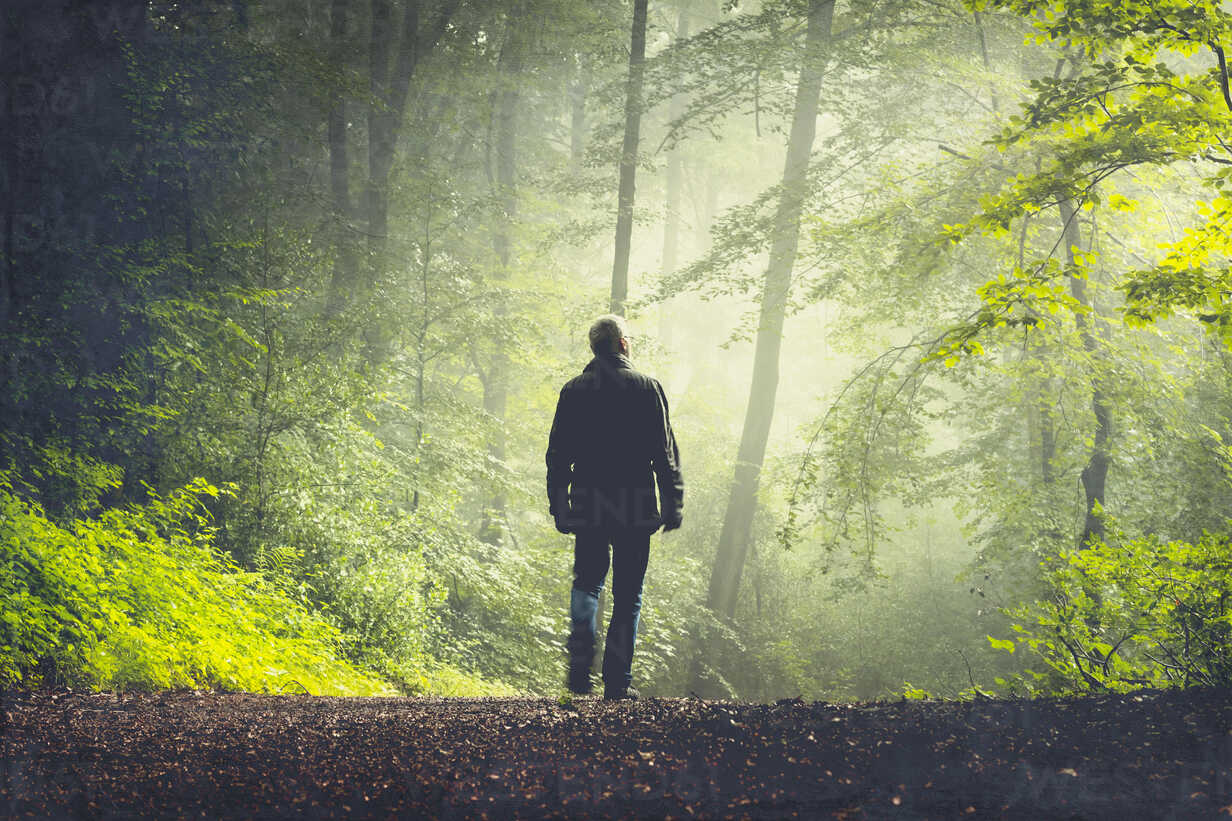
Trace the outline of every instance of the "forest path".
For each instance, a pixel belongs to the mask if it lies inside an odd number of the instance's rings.
[[[879,818],[1200,818],[1232,813],[1232,691],[1190,690],[1068,700],[887,703],[848,705],[786,701],[764,706],[679,698],[613,703],[583,697],[567,708],[547,699],[368,699],[177,692],[126,695],[61,692],[8,693],[3,696],[4,750],[0,813],[6,817],[99,818],[138,817],[280,818],[351,815],[406,818],[616,817]]]

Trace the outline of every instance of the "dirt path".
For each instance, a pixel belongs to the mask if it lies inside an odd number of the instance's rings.
[[[767,706],[666,698],[613,704],[582,698],[569,709],[547,700],[334,699],[325,697],[181,693],[123,695],[64,692],[12,693],[3,696],[3,762],[0,809],[7,817],[141,818],[150,817],[268,818],[357,815],[391,818],[741,817],[754,818],[1188,818],[1232,816],[1232,691],[1193,690],[1059,701],[835,705],[789,701]]]

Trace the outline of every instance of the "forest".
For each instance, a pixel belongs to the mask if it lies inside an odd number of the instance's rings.
[[[195,689],[347,695],[561,695],[574,545],[553,527],[544,490],[544,451],[560,387],[590,360],[586,330],[601,313],[628,317],[634,366],[664,385],[686,485],[682,528],[653,537],[633,677],[643,694],[757,701],[1050,696],[1232,684],[1232,136],[1226,47],[1232,47],[1232,12],[1215,0],[220,0],[11,0],[3,8],[0,197],[0,688]]]

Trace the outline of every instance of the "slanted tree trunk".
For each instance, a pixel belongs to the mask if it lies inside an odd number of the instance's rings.
[[[494,313],[499,321],[509,313],[503,293],[508,281],[512,242],[512,224],[517,204],[515,151],[516,147],[518,91],[523,62],[522,27],[524,10],[519,5],[509,15],[508,32],[498,60],[499,88],[497,92],[493,123],[495,164],[494,192],[498,210],[493,240],[497,262]],[[483,381],[485,411],[495,419],[497,424],[488,446],[489,456],[496,465],[503,463],[506,455],[506,436],[504,426],[507,404],[510,362],[508,355],[498,342],[487,376]],[[478,536],[486,543],[495,544],[500,541],[506,501],[503,493],[497,492],[487,501]]]
[[[724,518],[710,580],[708,603],[713,612],[730,619],[735,613],[742,571],[749,548],[758,484],[776,401],[782,331],[791,276],[797,250],[800,217],[806,190],[806,172],[813,143],[818,109],[823,52],[831,31],[834,0],[813,0],[810,6],[804,57],[797,86],[793,117],[768,266],[762,293],[751,388],[734,474],[734,480]]]
[[[635,187],[636,161],[639,141],[648,0],[634,0],[634,8],[625,111],[625,128],[619,168],[618,206],[610,308],[611,313],[623,314],[628,291],[628,276]]]
[[[1078,541],[1078,548],[1086,547],[1090,540],[1101,541],[1104,535],[1103,521],[1096,515],[1096,508],[1102,506],[1105,496],[1107,475],[1110,464],[1108,444],[1112,421],[1102,378],[1097,371],[1091,379],[1092,398],[1091,404],[1095,422],[1092,447],[1087,464],[1081,472],[1081,481],[1085,496],[1085,516],[1083,528]],[[1072,202],[1063,198],[1059,204],[1067,265],[1073,270],[1075,262],[1074,252],[1080,247],[1081,238],[1077,215]],[[1097,343],[1091,321],[1084,313],[1076,313],[1075,322],[1084,350],[1096,368]],[[1086,280],[1071,274],[1069,281],[1071,295],[1084,307],[1091,308],[1091,302],[1086,293]]]

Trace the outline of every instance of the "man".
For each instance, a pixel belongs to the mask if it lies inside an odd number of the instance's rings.
[[[678,450],[670,424],[666,398],[658,381],[632,369],[624,320],[614,314],[598,317],[588,331],[593,360],[561,390],[546,454],[549,508],[558,531],[576,535],[570,608],[571,630],[567,644],[569,655],[568,687],[574,694],[591,692],[590,670],[594,659],[597,606],[609,566],[609,545],[611,549],[613,606],[602,667],[605,699],[636,699],[639,693],[631,687],[631,670],[651,535],[661,526],[667,531],[681,527],[683,492]]]

